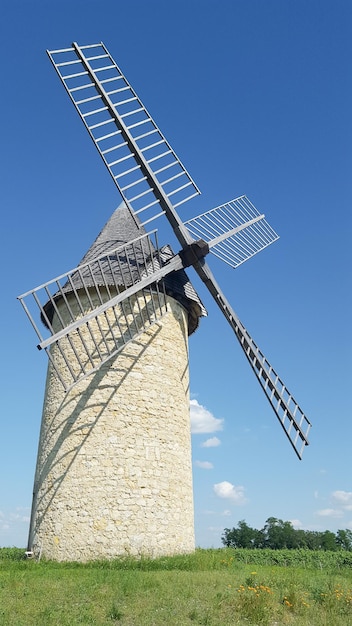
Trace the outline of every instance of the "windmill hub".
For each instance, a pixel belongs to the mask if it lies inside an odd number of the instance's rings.
[[[195,265],[198,261],[202,259],[209,253],[210,249],[208,244],[203,239],[199,239],[199,240],[192,243],[185,247],[179,254],[183,262],[183,266],[186,268]]]

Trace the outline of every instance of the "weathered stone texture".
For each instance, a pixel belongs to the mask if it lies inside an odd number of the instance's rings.
[[[38,456],[30,542],[35,555],[58,560],[86,560],[124,555],[142,555],[157,556],[194,550],[193,502],[189,409],[187,314],[175,300],[168,298],[169,311],[162,319],[123,348],[121,352],[66,393],[52,368],[48,372]],[[62,376],[67,378],[67,369],[62,361]],[[88,333],[84,341],[93,343]],[[81,342],[77,340],[76,349],[82,349]]]

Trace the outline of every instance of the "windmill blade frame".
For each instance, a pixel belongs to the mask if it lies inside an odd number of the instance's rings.
[[[213,298],[227,320],[235,334],[250,365],[281,425],[288,439],[299,459],[302,459],[304,448],[309,444],[308,437],[311,426],[310,422],[292,395],[282,381],[279,376],[256,344],[242,323],[232,307],[222,292],[205,260],[198,262],[194,267],[198,275],[207,287]]]
[[[137,215],[143,214],[147,218],[139,224],[143,226],[166,213],[174,228],[180,228],[174,209],[199,194],[199,189],[173,150],[102,42],[94,45],[80,46],[74,41],[71,48],[46,51],[52,63],[108,170],[126,205]],[[117,85],[117,89],[105,89],[106,84],[109,88]],[[187,232],[182,228],[183,235],[187,240]],[[160,212],[154,213],[156,207],[162,208]],[[109,129],[108,134],[101,129]],[[113,99],[123,97],[113,102]],[[88,97],[81,96],[88,93]]]
[[[167,313],[167,304],[165,286],[161,279],[174,270],[182,268],[180,257],[175,257],[163,268],[157,241],[157,232],[142,235],[125,245],[112,249],[25,293],[18,297],[39,339],[38,349],[45,351],[66,391],[70,389],[78,382],[97,370],[120,351],[126,345],[160,320]],[[63,361],[69,374],[65,381],[57,360]],[[39,327],[40,320],[44,324],[50,337],[44,337]],[[89,312],[85,309],[89,301]],[[155,242],[153,246],[152,235]]]
[[[215,208],[184,222],[191,235],[196,239],[200,238],[207,242],[211,253],[216,256],[234,269],[279,239],[278,235],[265,219],[265,215],[259,212],[247,196],[243,195]]]

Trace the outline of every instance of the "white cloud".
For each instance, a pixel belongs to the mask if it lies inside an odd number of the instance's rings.
[[[327,508],[328,509],[324,509],[317,511],[317,515],[321,516],[322,517],[326,517],[339,518],[343,516],[343,512],[342,511],[337,509]]]
[[[232,514],[230,510],[226,509],[222,512],[222,516],[231,516],[231,514]]]
[[[218,497],[230,500],[237,505],[241,505],[245,504],[247,500],[244,495],[245,490],[243,486],[236,486],[226,480],[220,483],[214,484],[213,488],[215,493]]]
[[[221,443],[220,439],[218,437],[214,436],[214,437],[208,439],[201,443],[201,447],[209,448],[210,447],[218,447]]]
[[[207,461],[195,461],[195,465],[200,468],[205,469],[211,469],[214,467],[212,463]]]
[[[293,527],[297,530],[297,529],[301,529],[303,526],[302,522],[300,520],[296,519],[295,519],[290,520],[290,521]]]
[[[352,492],[348,492],[341,490],[337,490],[332,493],[332,495],[333,499],[340,504],[345,507],[352,505]]]
[[[223,426],[223,419],[219,419],[214,417],[211,412],[207,410],[204,406],[200,405],[196,399],[192,399],[190,402],[191,432],[194,434],[207,433],[211,433],[217,431],[222,430]]]

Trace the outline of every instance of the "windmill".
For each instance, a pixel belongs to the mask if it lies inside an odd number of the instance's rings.
[[[187,335],[193,332],[206,311],[184,270],[192,266],[230,325],[287,438],[300,459],[306,444],[311,423],[247,331],[218,285],[205,259],[210,252],[235,268],[278,239],[277,234],[245,195],[182,223],[177,208],[201,193],[103,43],[83,46],[74,43],[68,48],[47,53],[122,197],[122,202],[78,266],[19,297],[38,337],[38,348],[47,352],[49,362],[35,480],[28,550],[32,553],[62,560],[82,560],[126,554],[155,556],[194,550],[192,477],[190,457],[188,357]],[[181,249],[175,254],[169,245],[159,247],[156,230],[146,231],[147,224],[166,217]]]

